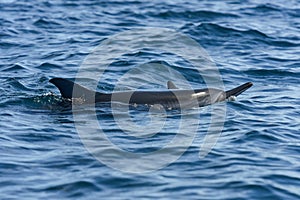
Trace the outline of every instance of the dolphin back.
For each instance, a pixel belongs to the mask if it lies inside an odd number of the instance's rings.
[[[102,93],[90,90],[74,82],[67,79],[61,78],[52,78],[49,82],[55,85],[59,90],[63,98],[72,99],[79,99],[86,103],[115,101],[128,103],[141,104],[173,104],[179,100],[177,98],[188,102],[192,99],[197,99],[200,106],[204,106],[212,104],[218,102],[223,101],[233,96],[238,96],[253,85],[251,82],[249,82],[232,89],[225,92],[221,90],[212,88],[208,89],[186,90],[179,90],[172,82],[168,83],[168,88],[173,90],[163,91],[140,91],[130,92],[132,91],[117,92],[113,94]]]

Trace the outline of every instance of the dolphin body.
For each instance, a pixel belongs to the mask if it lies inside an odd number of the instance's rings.
[[[103,102],[116,102],[132,104],[137,105],[143,104],[144,105],[161,105],[168,108],[176,108],[184,106],[195,105],[195,101],[199,107],[205,106],[230,99],[239,95],[249,88],[253,85],[250,81],[233,89],[226,91],[221,90],[213,88],[200,89],[188,90],[178,89],[173,82],[169,81],[167,82],[168,90],[156,91],[139,90],[135,91],[128,91],[109,93],[102,93],[93,91],[86,88],[72,81],[62,78],[52,78],[49,82],[53,84],[58,88],[60,92],[62,97],[68,99],[81,99],[80,102],[89,104],[94,103]]]

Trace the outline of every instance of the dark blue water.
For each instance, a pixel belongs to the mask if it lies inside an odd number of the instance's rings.
[[[135,199],[175,199],[300,199],[300,95],[299,91],[300,65],[300,2],[295,0],[290,1],[276,0],[270,3],[260,0],[246,1],[177,1],[173,0],[163,1],[91,1],[87,0],[67,1],[26,1],[0,0],[0,117],[0,199]],[[171,29],[195,40],[204,48],[215,62],[222,76],[225,88],[229,89],[250,80],[255,85],[232,102],[221,104],[226,107],[225,125],[217,143],[206,157],[199,159],[199,150],[210,122],[211,106],[198,110],[190,110],[183,114],[179,111],[155,111],[152,116],[157,124],[167,116],[166,122],[167,126],[158,134],[140,138],[124,134],[124,130],[117,126],[113,118],[109,107],[101,106],[96,108],[97,118],[105,133],[110,140],[125,150],[132,153],[151,152],[164,147],[178,132],[179,117],[184,116],[186,121],[185,130],[197,130],[194,140],[180,158],[161,169],[146,173],[126,173],[100,162],[87,151],[79,136],[71,109],[60,104],[61,99],[58,90],[48,82],[50,78],[57,77],[74,78],[79,68],[92,50],[108,38],[119,33],[141,27],[155,27]],[[158,66],[151,68],[147,63],[163,63],[186,77],[193,87],[204,87],[203,81],[189,63],[171,54],[148,50],[125,54],[111,66],[98,86],[98,90],[111,91],[119,77],[134,66],[141,66],[125,84],[123,89],[142,88],[159,89],[171,76]],[[147,110],[132,108],[129,113],[135,123],[146,127],[150,119]],[[92,108],[83,106],[75,109],[83,121],[78,123],[90,125]],[[123,110],[116,110],[122,122]],[[191,120],[200,116],[199,124]],[[92,87],[89,80],[82,81]],[[168,157],[162,157],[157,160],[164,160]],[[114,151],[107,155],[114,156]]]

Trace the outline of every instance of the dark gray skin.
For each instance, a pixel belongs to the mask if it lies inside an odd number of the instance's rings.
[[[246,83],[240,86],[226,92],[218,89],[211,88],[205,89],[185,90],[179,89],[170,81],[168,81],[168,90],[162,91],[143,91],[139,90],[135,91],[129,91],[110,93],[103,93],[92,91],[69,80],[61,78],[54,78],[49,81],[53,84],[59,89],[61,94],[63,98],[72,99],[81,98],[83,103],[113,102],[117,102],[133,104],[154,105],[159,104],[165,107],[174,108],[191,105],[195,105],[195,101],[200,107],[223,101],[230,98],[230,97],[237,96],[242,93],[253,85],[251,82]]]

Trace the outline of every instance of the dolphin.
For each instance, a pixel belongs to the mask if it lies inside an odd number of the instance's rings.
[[[90,90],[70,80],[62,78],[53,78],[48,81],[53,84],[58,88],[60,92],[62,97],[68,99],[75,99],[80,98],[82,103],[87,104],[102,102],[116,102],[132,104],[137,105],[143,104],[144,105],[161,105],[168,108],[177,108],[183,106],[187,106],[193,104],[197,102],[199,107],[205,106],[230,99],[239,95],[249,88],[253,85],[251,82],[248,82],[228,91],[224,91],[219,89],[212,88],[198,89],[188,90],[180,89],[171,81],[167,81],[167,86],[168,90],[154,91],[142,90],[130,91],[126,91],[110,93],[102,93]]]

